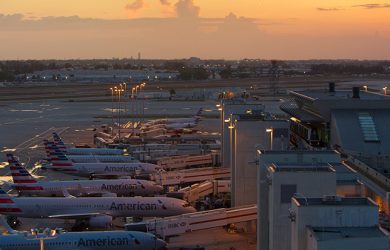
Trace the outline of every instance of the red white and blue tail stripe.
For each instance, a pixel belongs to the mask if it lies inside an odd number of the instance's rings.
[[[65,144],[60,136],[55,132],[53,132],[53,134],[54,144],[58,146],[57,147],[61,149],[65,149],[66,148]]]
[[[15,184],[26,183],[37,183],[36,179],[24,168],[16,157],[12,154],[7,154],[7,158],[11,172],[12,177]]]
[[[22,211],[21,209],[17,207],[17,205],[14,201],[4,190],[0,188],[0,213],[8,214],[11,213],[21,213]]]
[[[43,188],[33,176],[22,166],[17,158],[11,154],[7,154],[7,156],[11,173],[13,179],[14,185],[13,185],[16,190],[19,191],[43,190]]]
[[[203,110],[204,109],[200,108],[194,117],[195,119],[195,123],[198,124],[199,120],[200,122],[202,112]]]
[[[56,146],[58,145],[47,143],[48,147],[49,155],[52,167],[59,170],[64,171],[74,171],[74,165],[72,161],[68,158],[67,157],[63,151]]]

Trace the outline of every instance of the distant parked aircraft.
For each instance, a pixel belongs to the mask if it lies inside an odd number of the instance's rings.
[[[148,196],[157,194],[164,190],[162,186],[158,185],[154,182],[145,180],[131,179],[80,180],[60,181],[40,181],[33,177],[20,163],[18,159],[11,154],[7,154],[10,169],[14,184],[13,183],[13,188],[17,190],[20,195],[54,196],[63,196],[69,193],[70,195],[79,196],[85,196],[97,194],[115,194],[119,196]]]

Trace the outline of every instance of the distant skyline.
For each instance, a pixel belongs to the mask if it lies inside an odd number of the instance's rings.
[[[57,59],[124,58],[137,57],[139,51],[143,58],[159,58],[164,59],[187,58],[193,56],[208,59],[240,59],[244,58],[281,59],[390,59],[390,1],[354,0],[302,0],[294,2],[283,0],[116,0],[69,0],[65,1],[53,0],[0,0],[0,60],[9,59]]]

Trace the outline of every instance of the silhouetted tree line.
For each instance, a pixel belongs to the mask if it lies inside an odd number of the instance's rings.
[[[35,60],[30,60],[28,61],[10,61],[0,62],[0,81],[12,81],[14,80],[16,75],[20,74],[24,74],[31,73],[35,71],[43,70],[48,69],[56,69],[57,67],[58,66],[54,63],[45,64],[39,61]]]
[[[202,68],[182,68],[179,70],[180,76],[179,74],[180,79],[185,80],[203,80],[208,79],[209,75],[210,75],[208,71],[206,69]]]
[[[382,65],[378,64],[374,65],[352,64],[320,64],[316,65],[312,65],[311,69],[311,73],[314,74],[374,74],[372,73],[382,74],[386,73],[385,67]]]

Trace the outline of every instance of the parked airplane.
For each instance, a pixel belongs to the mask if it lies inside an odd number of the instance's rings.
[[[39,181],[30,174],[20,163],[18,159],[11,154],[7,154],[10,169],[14,184],[12,185],[14,189],[18,191],[19,194],[24,196],[28,195],[47,196],[56,196],[60,197],[68,194],[76,196],[85,196],[97,194],[115,194],[118,196],[149,196],[161,193],[163,189],[163,187],[151,181],[134,179],[121,179],[99,180],[81,180],[59,181]]]
[[[196,127],[198,125],[198,121],[194,121],[196,122],[180,123],[170,123],[165,125],[166,129],[177,129],[192,128]]]
[[[76,219],[76,224],[87,224],[92,227],[105,228],[110,226],[113,218],[120,217],[160,217],[173,216],[196,211],[188,202],[178,199],[166,197],[82,197],[78,198],[72,197],[51,198],[45,197],[12,197],[0,188],[0,214],[9,215],[17,217],[32,218]]]
[[[126,176],[143,175],[147,175],[159,171],[162,167],[155,164],[139,162],[129,163],[75,163],[71,162],[63,152],[54,145],[53,144],[53,149],[51,152],[51,168],[73,174],[82,176],[93,177],[105,176],[109,177],[116,176]]]
[[[188,118],[175,118],[159,119],[147,122],[147,123],[144,125],[149,126],[160,124],[183,124],[196,123],[200,120],[201,116],[200,118],[203,109],[201,108],[200,108],[194,117]]]
[[[67,250],[71,249],[80,250],[126,250],[130,249],[139,250],[162,250],[166,249],[166,244],[163,240],[159,239],[153,235],[148,233],[129,231],[119,231],[73,232],[64,232],[63,230],[59,229],[54,230],[46,229],[42,232],[38,232],[37,230],[32,230],[29,232],[16,231],[10,228],[3,216],[0,216],[0,227],[6,228],[0,233],[0,249],[5,250],[34,250],[38,249],[55,250]]]
[[[68,148],[58,134],[54,132],[53,134],[54,142],[57,146],[59,148],[65,152],[66,154],[73,155],[121,155],[125,153],[125,151],[121,149],[100,148]]]
[[[134,157],[123,155],[67,155],[68,159],[75,163],[81,163],[112,162],[123,163],[134,162],[138,162]],[[52,152],[50,152],[53,148],[54,143],[46,140],[44,140],[44,142],[46,153],[48,157],[49,160]]]

